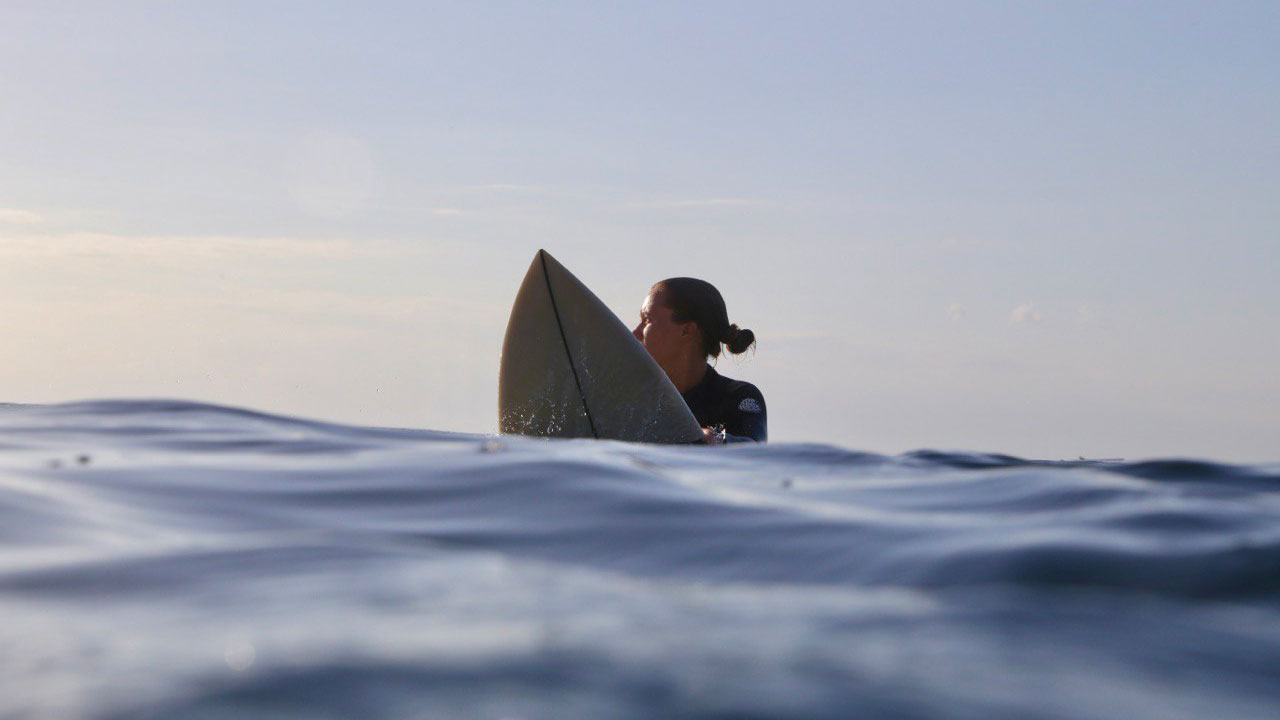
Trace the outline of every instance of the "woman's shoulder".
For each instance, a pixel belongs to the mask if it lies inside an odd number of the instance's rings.
[[[748,439],[760,442],[767,441],[767,415],[765,401],[759,388],[751,382],[724,378],[723,404],[721,406],[727,432],[735,441]]]
[[[724,389],[724,396],[732,401],[732,405],[737,409],[744,412],[764,412],[764,401],[763,394],[755,384],[747,381],[733,379],[721,375]]]

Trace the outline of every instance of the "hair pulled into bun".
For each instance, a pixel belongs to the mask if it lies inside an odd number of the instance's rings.
[[[755,336],[751,330],[739,328],[736,324],[730,324],[724,301],[718,290],[708,282],[696,278],[681,277],[666,279],[654,285],[651,292],[661,297],[661,302],[672,310],[674,320],[679,323],[695,322],[700,330],[703,350],[707,357],[719,357],[722,343],[730,353],[740,354],[755,345]]]
[[[755,338],[752,330],[740,328],[735,324],[730,324],[726,333],[722,341],[729,352],[733,354],[740,354],[745,352],[750,348],[755,345]]]

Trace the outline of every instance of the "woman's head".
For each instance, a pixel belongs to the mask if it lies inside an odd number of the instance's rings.
[[[698,351],[705,357],[719,357],[722,344],[730,353],[741,354],[755,344],[754,333],[729,322],[724,301],[718,290],[708,282],[693,278],[681,277],[663,280],[652,287],[642,309],[641,324],[635,329],[635,335],[661,363],[663,356],[678,352]]]

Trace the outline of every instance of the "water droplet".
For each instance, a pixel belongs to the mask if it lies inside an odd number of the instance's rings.
[[[252,666],[256,658],[256,650],[253,644],[243,638],[237,638],[227,643],[224,652],[224,660],[230,669],[237,672],[244,672]]]

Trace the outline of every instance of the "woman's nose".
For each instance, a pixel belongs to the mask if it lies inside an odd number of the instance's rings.
[[[643,337],[642,333],[641,326],[638,325],[637,327],[633,329],[633,336],[639,341],[643,342]]]

